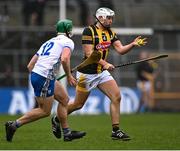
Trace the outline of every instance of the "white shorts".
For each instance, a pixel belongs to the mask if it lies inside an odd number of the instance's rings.
[[[151,83],[148,81],[137,81],[137,86],[141,91],[146,92],[150,91],[151,87]]]
[[[102,73],[96,74],[86,74],[79,72],[77,72],[76,77],[78,82],[77,89],[81,91],[88,92],[92,90],[92,89],[97,87],[98,85],[107,81],[114,80],[114,79],[111,75],[107,70],[103,71]]]

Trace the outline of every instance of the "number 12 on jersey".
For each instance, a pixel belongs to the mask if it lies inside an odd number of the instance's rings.
[[[51,53],[49,52],[52,47],[53,47],[54,43],[55,42],[49,42],[45,43],[45,45],[43,47],[43,49],[41,55],[41,56],[45,55],[49,55]]]

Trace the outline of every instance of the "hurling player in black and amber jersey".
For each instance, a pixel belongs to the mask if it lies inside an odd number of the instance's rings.
[[[101,58],[99,62],[87,66],[77,71],[77,76],[76,76],[78,83],[76,89],[76,94],[74,102],[68,103],[68,112],[69,114],[74,111],[82,108],[86,101],[92,89],[97,87],[101,91],[111,100],[110,107],[110,112],[112,128],[112,133],[111,135],[112,139],[130,140],[130,137],[120,129],[120,104],[121,98],[120,91],[119,87],[114,79],[109,72],[114,69],[114,66],[110,63],[106,61],[109,51],[110,46],[113,46],[116,51],[121,55],[125,54],[130,51],[133,47],[137,46],[146,45],[146,38],[142,39],[140,35],[130,43],[126,45],[122,45],[121,41],[117,38],[116,34],[112,31],[110,27],[113,22],[114,16],[115,15],[114,11],[108,8],[102,7],[97,10],[95,16],[97,20],[95,24],[88,27],[84,29],[82,37],[82,45],[84,56],[84,58],[88,58],[92,53],[93,51],[97,51],[101,52]]]
[[[100,28],[95,24],[84,29],[82,37],[82,44],[85,45],[91,45],[95,52],[96,51],[100,51],[102,54],[102,59],[105,60],[106,60],[107,57],[109,52],[109,48],[114,42],[118,40],[117,36],[116,35],[110,28],[108,29],[103,30]],[[96,63],[96,64],[89,65],[84,68],[80,70],[79,71],[83,73],[87,73],[91,74],[100,73],[103,71],[103,66],[100,64]],[[86,53],[85,54],[85,58],[87,58]]]

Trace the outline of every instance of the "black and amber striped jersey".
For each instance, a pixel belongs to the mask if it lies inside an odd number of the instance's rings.
[[[99,28],[95,25],[91,25],[91,26],[85,28],[82,35],[82,44],[89,44],[93,45],[94,52],[95,51],[100,51],[102,54],[102,58],[100,59],[106,60],[110,49],[109,49],[112,44],[118,39],[116,35],[111,29],[107,29],[103,30]],[[101,73],[103,68],[102,65],[98,64],[99,63],[96,63],[89,65],[77,71],[83,72],[81,73],[92,74]],[[86,57],[85,58],[86,60]]]

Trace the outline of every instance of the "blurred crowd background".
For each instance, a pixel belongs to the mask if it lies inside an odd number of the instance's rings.
[[[155,92],[160,95],[155,96],[157,100],[178,100],[180,104],[180,85],[179,87],[180,79],[180,4],[180,0],[66,0],[66,14],[67,18],[72,20],[76,28],[81,28],[92,24],[95,20],[93,15],[98,7],[105,6],[114,10],[116,14],[114,20],[113,27],[118,29],[118,33],[122,33],[118,35],[123,44],[129,43],[132,39],[138,35],[137,33],[123,33],[123,30],[126,28],[135,28],[150,29],[154,32],[150,33],[143,32],[138,34],[148,38],[148,44],[144,47],[135,49],[126,55],[122,56],[117,55],[115,52],[111,51],[109,59],[110,63],[117,65],[132,60],[138,59],[138,56],[141,51],[147,51],[151,53],[151,55],[165,54],[169,55],[168,59],[160,60],[156,62],[156,66],[158,75],[155,80]],[[43,42],[51,37],[56,35],[55,30],[55,24],[59,17],[59,11],[60,5],[59,0],[0,0],[0,82],[0,87],[28,87],[28,71],[26,67],[29,60]],[[116,69],[112,74],[120,86],[136,87],[136,79],[135,66],[133,65],[118,69]],[[78,64],[82,58],[81,45],[81,34],[77,33],[72,37],[75,42],[75,50],[72,57],[72,67]],[[173,105],[176,106],[177,101],[173,101]]]

